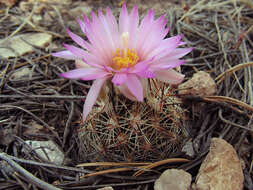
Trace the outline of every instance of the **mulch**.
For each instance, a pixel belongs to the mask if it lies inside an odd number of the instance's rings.
[[[194,47],[194,51],[185,57],[187,63],[180,68],[186,76],[186,81],[197,71],[206,71],[215,79],[217,86],[217,96],[208,97],[182,96],[182,106],[186,111],[187,118],[184,123],[187,133],[186,138],[180,146],[187,142],[192,142],[194,153],[191,157],[186,154],[179,148],[165,159],[151,160],[141,160],[140,166],[135,161],[115,162],[107,163],[108,159],[98,163],[91,160],[89,164],[84,162],[84,158],[80,156],[80,139],[78,133],[85,125],[82,121],[82,107],[91,83],[74,80],[67,80],[59,76],[60,73],[74,68],[73,62],[51,56],[51,52],[62,50],[61,43],[72,43],[64,29],[69,28],[77,34],[82,35],[73,15],[69,14],[69,10],[82,6],[90,6],[90,10],[96,11],[100,6],[103,10],[108,4],[117,15],[121,6],[122,1],[77,1],[62,3],[28,3],[24,1],[18,1],[10,7],[0,4],[0,39],[4,40],[18,34],[24,34],[30,32],[43,32],[51,34],[53,38],[52,42],[46,47],[33,47],[33,52],[11,58],[0,58],[0,166],[1,170],[0,179],[0,189],[52,189],[56,187],[62,189],[95,189],[111,185],[115,189],[152,189],[154,182],[166,168],[178,168],[183,169],[192,174],[194,181],[200,165],[208,152],[212,136],[222,138],[233,146],[244,164],[244,190],[253,189],[252,177],[253,135],[253,93],[252,89],[253,79],[252,75],[253,45],[253,5],[250,1],[218,0],[209,1],[203,0],[182,1],[182,3],[171,2],[139,0],[140,1],[127,1],[130,7],[136,2],[140,8],[141,15],[149,8],[153,8],[157,14],[166,13],[170,29],[169,36],[183,33],[188,47]],[[24,142],[28,140],[52,140],[61,149],[65,156],[64,164],[56,165],[45,160],[31,147]],[[30,74],[24,77],[14,78],[12,74],[24,68],[29,68]],[[28,151],[23,151],[24,147]],[[41,19],[37,19],[40,15]]]

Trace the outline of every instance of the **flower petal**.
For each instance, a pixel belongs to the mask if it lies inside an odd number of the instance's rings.
[[[147,34],[144,40],[145,41],[142,41],[141,45],[138,45],[138,47],[137,51],[140,52],[141,52],[141,57],[146,57],[147,54],[158,46],[162,41],[164,37],[165,37],[169,30],[168,28],[165,28],[167,20],[165,17],[165,15],[160,16],[157,20],[153,21],[151,25],[147,29]],[[142,38],[141,36],[140,39]]]
[[[108,24],[110,28],[111,36],[112,37],[114,42],[115,48],[119,48],[119,36],[118,25],[116,19],[112,13],[109,7],[107,7],[106,10],[106,19]]]
[[[167,52],[166,53],[166,49],[163,53],[162,52],[160,56],[158,55],[155,60],[155,61],[160,62],[170,61],[181,58],[182,57],[192,51],[193,48],[178,48],[171,51]]]
[[[142,61],[138,63],[133,67],[132,66],[129,70],[129,73],[136,73],[141,72],[149,68],[149,67],[153,60],[153,58],[148,60]]]
[[[145,40],[147,40],[147,37],[150,31],[150,29],[154,21],[154,11],[150,9],[149,10],[147,14],[143,19],[141,23],[139,28],[138,29],[137,37],[138,41],[137,39],[136,49],[137,51],[141,48],[143,43],[144,43]],[[140,56],[140,54],[143,52],[138,52]]]
[[[123,32],[128,32],[129,30],[128,31],[129,23],[129,18],[127,9],[126,4],[127,3],[124,3],[121,10],[119,18],[119,28],[120,34],[125,33]]]
[[[82,59],[83,62],[88,65],[92,67],[101,68],[101,69],[105,67],[101,64],[99,64],[92,62],[87,61],[84,59]]]
[[[74,54],[67,50],[64,51],[56,52],[57,53],[52,53],[53,56],[62,58],[67,59],[73,60],[80,59],[82,58]]]
[[[91,12],[92,22],[91,24],[92,28],[92,34],[95,38],[95,40],[94,40],[97,44],[98,47],[99,45],[102,49],[102,54],[106,63],[110,63],[112,59],[113,55],[111,54],[115,53],[113,51],[111,37],[108,36],[105,28],[103,27],[106,26],[108,29],[107,24],[105,26],[103,23],[103,14],[101,10],[100,9],[99,17],[93,12]]]
[[[103,64],[103,60],[100,59],[92,54],[91,54],[88,52],[80,48],[76,47],[72,45],[64,44],[64,47],[77,57],[80,59],[84,59],[86,63],[87,62],[94,63],[99,65],[102,64]]]
[[[129,69],[123,72],[135,74],[139,76],[139,77],[146,78],[154,78],[155,76],[154,72],[151,70],[149,68],[153,60],[153,57],[152,59],[140,62],[133,67],[129,68],[127,68]]]
[[[83,68],[90,67],[90,66],[80,59],[76,59],[75,61],[75,65],[77,69],[79,68]]]
[[[128,74],[127,79],[125,83],[128,88],[133,95],[135,96],[138,101],[143,101],[143,88],[141,83],[137,76],[134,74]]]
[[[181,46],[187,44],[187,42],[184,42],[182,41],[177,45]]]
[[[100,9],[98,13],[98,14],[100,22],[101,22],[101,26],[102,24],[104,31],[105,29],[104,35],[105,33],[107,41],[108,47],[106,48],[108,48],[112,51],[110,52],[115,51],[116,47],[115,49],[115,44],[114,40],[113,35],[116,35],[114,31],[112,31],[112,29],[110,25],[107,21],[106,17],[104,15]]]
[[[166,61],[160,62],[161,61],[155,62],[157,61],[152,62],[151,66],[150,64],[150,69],[154,71],[161,70],[169,69],[170,68],[174,68],[181,65],[185,63],[185,62],[186,61],[182,60],[177,59],[177,60]]]
[[[83,21],[82,22],[80,18],[78,18],[77,21],[78,22],[83,33],[86,34],[86,27]]]
[[[156,75],[155,74],[152,70],[148,69],[146,69],[146,70],[136,73],[139,77],[144,78],[155,78]]]
[[[80,48],[73,46],[74,45],[63,44],[65,48],[71,52],[73,54],[81,58],[86,58],[85,54],[86,56],[88,54],[88,52]]]
[[[103,70],[95,68],[87,67],[89,68],[82,68],[71,70],[67,72],[63,73],[62,73],[59,75],[65,78],[76,79],[82,78],[80,79],[84,80],[93,80],[97,78],[101,78],[101,76],[104,77],[104,76],[109,74],[109,73]]]
[[[164,82],[172,84],[178,84],[182,82],[184,78],[184,75],[181,74],[172,69],[168,69],[170,70],[161,70],[155,71],[156,77],[158,79]]]
[[[124,83],[127,79],[127,74],[123,73],[116,73],[112,79],[112,82],[117,86],[118,86]]]
[[[136,97],[132,94],[126,85],[127,84],[123,84],[119,86],[117,86],[120,91],[124,96],[133,101],[137,101]]]
[[[82,77],[79,79],[83,80],[87,80],[86,81],[90,80],[99,79],[107,76],[111,76],[111,74],[103,71],[101,71],[91,74],[84,76],[86,77]]]
[[[156,60],[157,60],[167,55],[178,47],[180,43],[183,36],[181,33],[180,35],[179,35],[164,39],[160,44],[159,47],[155,48],[148,54],[147,58],[152,58],[150,57],[156,56]]]
[[[181,58],[182,57],[187,54],[193,50],[193,48],[178,48],[176,49],[169,54],[171,55],[168,55],[168,57],[170,60],[175,59]]]
[[[83,109],[83,120],[84,122],[88,114],[91,110],[97,98],[102,87],[104,83],[108,78],[109,77],[103,77],[105,78],[101,78],[94,81],[87,95],[85,103]]]
[[[108,51],[106,48],[106,44],[105,46],[104,41],[105,37],[103,33],[105,31],[101,30],[101,25],[100,27],[99,21],[96,15],[92,12],[91,14],[92,18],[92,23],[84,14],[83,16],[83,20],[86,27],[86,33],[85,33],[89,41],[93,47],[93,51],[92,52],[95,56],[96,54],[97,59],[103,60],[104,64],[107,64],[109,59],[108,56]]]
[[[85,49],[89,50],[90,51],[91,49],[91,45],[82,38],[79,36],[73,33],[68,29],[67,28],[67,32],[69,36],[70,36],[72,40]]]
[[[135,49],[136,43],[136,41],[137,35],[136,35],[139,23],[139,18],[138,7],[139,6],[135,5],[132,10],[129,16],[129,21],[130,25],[129,30],[129,48],[131,49]]]

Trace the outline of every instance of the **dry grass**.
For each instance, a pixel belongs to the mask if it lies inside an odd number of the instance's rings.
[[[174,155],[166,155],[160,161],[168,157],[188,158],[190,162],[173,164],[166,162],[151,170],[149,166],[144,174],[138,177],[131,177],[138,170],[138,166],[113,165],[109,168],[103,168],[97,165],[88,169],[81,169],[75,166],[81,163],[86,150],[80,148],[80,130],[82,131],[81,117],[83,101],[91,84],[73,80],[71,81],[59,77],[58,74],[74,67],[72,62],[52,57],[49,53],[61,49],[60,43],[71,42],[64,29],[69,27],[78,34],[82,33],[69,10],[81,6],[79,0],[71,4],[50,3],[46,4],[24,4],[26,9],[21,7],[21,1],[10,8],[0,6],[0,38],[6,40],[16,35],[31,32],[45,32],[53,35],[53,41],[47,48],[35,47],[33,52],[13,58],[6,59],[0,58],[0,147],[2,152],[0,158],[14,165],[11,171],[7,164],[1,161],[0,189],[35,189],[39,182],[36,178],[24,178],[24,171],[28,171],[33,175],[48,183],[53,183],[60,189],[95,189],[109,184],[116,189],[151,189],[154,181],[164,169],[169,167],[185,169],[191,173],[194,177],[208,149],[211,137],[221,137],[234,146],[238,154],[245,164],[244,174],[245,178],[244,189],[252,189],[252,158],[253,154],[252,141],[252,117],[253,95],[252,85],[253,33],[253,3],[249,0],[211,0],[191,0],[173,4],[162,0],[132,0],[127,2],[130,7],[135,3],[139,4],[142,15],[149,8],[154,8],[157,14],[166,13],[169,19],[170,35],[184,33],[184,40],[188,42],[187,46],[194,47],[194,51],[187,57],[187,63],[181,68],[187,79],[191,77],[198,70],[209,72],[218,84],[217,96],[201,98],[197,97],[183,97],[184,101],[181,105],[187,110],[187,119],[184,125],[187,135],[193,141],[194,156],[189,158],[178,148]],[[58,166],[46,162],[32,150],[30,155],[21,151],[26,139],[47,140],[52,139],[64,152],[67,166]],[[82,5],[90,6],[95,11],[100,5],[104,9],[108,4],[117,15],[122,1],[98,1],[83,1]],[[93,138],[103,138],[107,143],[112,144],[110,140],[116,135],[125,134],[126,128],[121,127],[118,134],[109,133],[102,130],[103,135],[89,136]],[[109,169],[116,170],[122,167],[127,168],[125,172],[113,173],[108,172],[95,176],[78,180],[80,176]],[[31,72],[27,76],[15,79],[12,75],[22,68],[29,68]],[[94,122],[116,122],[108,116],[100,115],[94,118]],[[126,108],[132,107],[122,100],[117,109],[119,113],[123,113]],[[138,161],[155,160],[159,162],[159,158],[143,154]],[[149,116],[149,112],[142,108],[143,118]],[[31,129],[39,125],[42,126],[31,133]],[[121,159],[129,157],[120,153]],[[119,122],[127,122],[125,118],[118,121]],[[16,165],[23,165],[23,169]],[[85,148],[91,148],[90,144]],[[13,172],[18,170],[19,174]],[[134,143],[132,147],[137,147]],[[110,156],[115,156],[115,152]],[[103,160],[100,156],[98,160]],[[87,159],[92,161],[91,157]]]

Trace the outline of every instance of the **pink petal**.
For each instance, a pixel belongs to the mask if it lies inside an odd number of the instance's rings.
[[[81,58],[85,58],[85,55],[89,54],[88,53],[88,52],[80,48],[73,46],[74,45],[63,44],[65,48],[71,52],[73,54]]]
[[[83,59],[77,59],[76,58],[75,63],[76,68],[86,68],[93,67],[105,70],[105,71],[109,72],[109,70],[106,70],[104,66],[105,65],[100,65],[93,63],[88,62]]]
[[[77,60],[75,59],[80,59],[83,57],[80,57],[74,54],[67,50],[68,51],[64,50],[66,51],[55,52],[57,53],[52,53],[53,56],[62,58],[66,59]]]
[[[127,79],[127,74],[123,73],[116,73],[112,79],[112,82],[117,86],[118,86],[124,83]]]
[[[154,21],[154,13],[150,8],[147,14],[143,19],[138,30],[137,39],[138,39],[137,41],[136,48],[137,52],[141,47],[145,40],[147,40],[147,35],[148,35],[150,31],[150,27],[151,27]],[[138,52],[139,54],[142,52]]]
[[[152,70],[148,69],[146,69],[146,70],[136,73],[139,77],[144,78],[155,78],[156,75],[155,74]]]
[[[178,84],[182,82],[184,78],[184,75],[181,74],[172,69],[168,69],[170,70],[161,70],[155,71],[156,78],[164,82],[172,84]]]
[[[112,29],[108,22],[107,21],[106,17],[103,14],[101,10],[99,10],[98,15],[99,15],[99,19],[103,28],[105,31],[106,38],[108,42],[108,49],[109,47],[111,51],[115,51],[116,47],[115,49],[115,42],[113,36],[114,34],[115,36],[115,32],[113,31],[112,30]]]
[[[169,61],[181,58],[182,57],[192,51],[193,48],[177,48],[171,51],[166,52],[166,50],[159,55],[154,58],[156,58],[155,61],[163,62],[165,61]]]
[[[61,74],[59,75],[65,78],[76,79],[83,78],[88,78],[90,77],[94,79],[86,79],[87,80],[92,80],[97,78],[101,78],[100,75],[103,75],[108,74],[108,73],[100,69],[88,67],[89,68],[82,68],[71,70],[67,72]],[[84,80],[86,80],[84,79],[82,79]]]
[[[188,43],[187,42],[183,42],[183,41],[179,43],[178,46],[184,45]]]
[[[139,76],[139,77],[146,78],[154,78],[155,76],[155,75],[152,70],[149,69],[150,66],[153,60],[154,59],[149,59],[151,60],[148,60],[140,62],[133,67],[129,68],[127,68],[129,69],[121,72],[123,72],[135,74]]]
[[[102,20],[100,19],[102,15],[102,11],[100,14],[100,18],[99,16],[98,18],[94,12],[91,13],[92,18],[91,29],[91,34],[93,37],[93,42],[97,49],[98,47],[100,52],[101,53],[96,52],[96,54],[102,57],[106,64],[108,64],[111,62],[113,55],[114,47],[113,49],[112,44],[111,37],[108,37],[108,35],[105,30],[103,23],[103,17]]]
[[[78,59],[76,60],[75,61],[75,65],[77,69],[80,68],[86,67],[84,68],[89,67],[91,67],[83,61],[79,59]]]
[[[170,53],[171,54],[167,56],[170,60],[175,59],[181,58],[182,57],[187,54],[193,50],[193,48],[178,48],[176,49]]]
[[[124,32],[128,32],[129,22],[129,18],[127,9],[126,4],[127,3],[124,3],[121,10],[119,18],[119,30],[121,35]]]
[[[106,12],[106,19],[109,26],[110,27],[111,35],[113,39],[115,46],[115,48],[119,48],[120,47],[119,44],[119,36],[118,25],[116,19],[112,13],[109,7],[107,7]]]
[[[165,17],[165,15],[163,15],[160,17],[151,24],[146,32],[147,32],[147,34],[146,39],[148,39],[148,40],[144,40],[142,43],[141,49],[138,49],[138,51],[141,51],[143,55],[147,52],[148,52],[153,49],[159,44],[160,44],[164,37],[165,37],[169,30],[168,28],[165,28],[167,20]]]
[[[133,67],[130,68],[129,73],[136,73],[141,72],[147,69],[148,69],[148,68],[152,62],[153,60],[153,58],[148,60],[142,61],[138,63]]]
[[[79,24],[83,33],[86,34],[86,27],[83,21],[82,22],[80,18],[78,18],[77,21]]]
[[[87,95],[85,103],[83,109],[83,120],[84,122],[88,114],[91,110],[97,98],[102,87],[104,83],[108,78],[109,77],[103,77],[105,78],[101,78],[94,81]]]
[[[79,36],[73,33],[68,29],[67,28],[67,32],[69,36],[70,36],[72,40],[82,47],[88,50],[92,49],[91,48],[91,45],[82,38]]]
[[[103,64],[103,60],[101,60],[97,57],[96,57],[92,54],[91,54],[88,52],[80,48],[76,47],[72,45],[64,44],[64,47],[77,57],[80,59],[85,59],[86,62],[95,63],[99,65],[99,64]]]
[[[129,16],[129,21],[130,25],[129,30],[129,48],[131,49],[135,49],[136,43],[136,39],[137,35],[136,35],[139,23],[139,20],[138,7],[139,6],[135,5],[131,12]]]
[[[152,58],[150,57],[156,56],[156,60],[157,60],[165,56],[177,48],[177,47],[181,41],[180,40],[182,39],[183,35],[178,35],[176,36],[172,36],[174,37],[164,39],[160,44],[159,47],[156,48],[148,54],[147,58]]]
[[[157,48],[159,44],[161,44],[162,41],[164,37],[165,37],[169,30],[169,28],[165,28],[167,20],[164,15],[155,20],[150,20],[150,22],[145,24],[147,25],[145,30],[141,32],[138,33],[138,38],[137,45],[136,49],[141,60],[142,59],[146,59],[146,57],[150,51]]]
[[[169,30],[169,28],[164,29],[166,30],[155,31],[157,32],[152,32],[150,33],[154,35],[150,35],[150,37],[148,37],[148,44],[147,41],[143,44],[142,49],[140,50],[142,53],[142,57],[144,58],[148,56],[146,55],[148,55],[154,50],[158,48],[161,44],[164,38],[167,34]]]
[[[88,18],[84,15],[83,14],[84,23],[86,27],[86,33],[85,33],[89,41],[93,47],[92,53],[97,55],[97,59],[103,60],[103,61],[105,64],[108,63],[108,59],[109,59],[106,54],[104,42],[103,44],[103,37],[104,39],[103,32],[99,27],[100,27],[98,23],[97,18],[96,20],[93,12],[93,22],[91,23]]]
[[[144,61],[140,62],[133,67],[130,68],[130,72],[133,73],[141,72],[141,71],[145,70],[150,66],[147,64],[151,63],[150,60],[146,60],[148,61]]]
[[[87,16],[84,14],[83,13],[83,17],[84,25],[86,26],[86,30],[87,29],[91,28],[91,23]]]
[[[93,62],[86,61],[85,59],[82,59],[83,62],[92,67],[102,68],[101,69],[105,67],[101,64],[95,63],[95,61]],[[88,60],[89,60],[89,59],[88,58]]]
[[[86,75],[85,77],[84,77],[79,78],[82,80],[86,80],[86,81],[90,80],[99,79],[107,76],[111,76],[111,74],[103,71],[98,71],[100,72],[97,72],[93,74]]]
[[[150,69],[154,71],[158,70],[162,70],[172,68],[174,68],[181,65],[185,63],[185,62],[186,61],[182,60],[176,59],[178,60],[164,61],[165,62],[156,61],[152,62],[151,66],[150,64]]]
[[[108,72],[113,72],[117,73],[119,71],[117,70],[116,70],[108,66],[104,65],[103,64],[104,69]]]
[[[129,74],[125,83],[128,88],[133,95],[135,96],[138,101],[143,101],[143,88],[141,83],[137,76],[133,74]]]
[[[136,97],[133,95],[125,84],[121,84],[123,85],[118,86],[118,88],[123,95],[129,99],[133,101],[137,101]]]

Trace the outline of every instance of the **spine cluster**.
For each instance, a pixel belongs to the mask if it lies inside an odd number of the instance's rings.
[[[167,158],[173,153],[175,153],[181,149],[181,145],[186,136],[184,129],[185,111],[181,106],[181,100],[175,94],[171,88],[167,85],[154,80],[150,80],[149,84],[152,94],[149,95],[144,102],[133,102],[119,94],[114,95],[114,97],[110,97],[110,93],[105,99],[105,97],[96,104],[85,126],[80,130],[79,134],[80,144],[81,144],[79,152],[82,160],[87,161],[155,161],[160,159]]]

